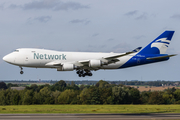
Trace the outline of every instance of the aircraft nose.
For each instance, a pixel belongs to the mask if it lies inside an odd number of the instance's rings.
[[[12,63],[14,62],[14,60],[11,55],[7,54],[9,55],[4,56],[3,59],[5,62]]]
[[[7,62],[8,60],[8,59],[7,55],[3,57],[3,60]]]

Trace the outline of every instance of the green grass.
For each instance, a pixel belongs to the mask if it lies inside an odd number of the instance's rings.
[[[0,113],[180,113],[180,105],[10,105],[7,106],[0,106]]]

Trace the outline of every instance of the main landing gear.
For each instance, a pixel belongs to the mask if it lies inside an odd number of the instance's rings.
[[[23,68],[21,67],[20,67],[21,69],[20,74],[21,74],[25,73],[23,72]]]
[[[75,73],[77,73],[79,77],[92,76],[92,74],[90,70],[77,70],[77,72]]]

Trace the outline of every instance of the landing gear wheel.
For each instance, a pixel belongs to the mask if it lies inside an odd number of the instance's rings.
[[[89,76],[92,76],[92,73],[89,73]]]
[[[79,74],[83,74],[84,72],[82,69],[79,73]]]
[[[75,73],[80,74],[80,71],[79,70]]]
[[[20,74],[23,74],[25,72],[21,71],[20,70]]]
[[[25,73],[22,71],[24,69],[20,66],[19,66],[21,70],[20,73],[21,74]]]
[[[84,70],[77,70],[76,73],[77,73],[79,77],[92,76],[92,74],[90,70],[86,69]]]

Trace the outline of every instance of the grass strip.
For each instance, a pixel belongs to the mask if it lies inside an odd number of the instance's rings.
[[[94,114],[99,113],[180,113],[180,105],[9,105],[5,106],[0,106],[0,113],[96,113]]]

